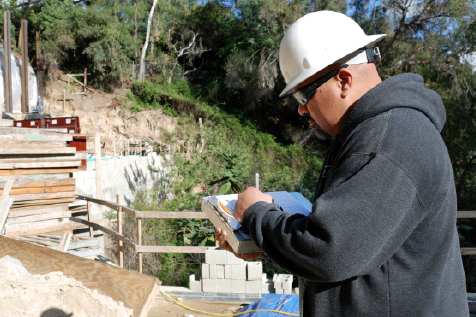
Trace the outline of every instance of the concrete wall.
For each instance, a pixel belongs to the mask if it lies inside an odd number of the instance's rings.
[[[137,190],[151,190],[158,184],[164,192],[168,183],[167,178],[167,171],[164,165],[165,158],[155,153],[152,153],[147,156],[139,156],[119,157],[115,159],[109,158],[102,158],[101,163],[102,199],[116,203],[116,195],[120,193],[123,197],[122,205],[129,206],[133,203]],[[73,173],[76,180],[76,193],[82,195],[88,195],[97,198],[96,181],[96,164],[94,159],[87,160],[87,170]],[[101,208],[96,204],[93,203],[93,219],[99,219],[103,218],[103,212],[109,208]]]

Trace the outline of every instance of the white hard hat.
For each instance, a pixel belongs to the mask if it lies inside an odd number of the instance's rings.
[[[296,21],[287,31],[280,44],[279,57],[280,68],[287,85],[279,96],[283,96],[293,92],[292,88],[330,65],[337,63],[357,64],[369,62],[355,56],[368,54],[365,49],[373,47],[375,43],[383,39],[386,34],[372,35],[366,35],[359,25],[350,18],[341,13],[329,11],[320,11],[307,14]]]

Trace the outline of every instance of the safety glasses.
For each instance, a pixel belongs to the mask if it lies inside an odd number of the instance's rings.
[[[293,93],[293,97],[296,99],[299,104],[303,106],[313,97],[316,92],[316,89],[325,83],[331,78],[335,76],[340,70],[349,66],[345,64],[329,72],[315,81],[299,89]]]

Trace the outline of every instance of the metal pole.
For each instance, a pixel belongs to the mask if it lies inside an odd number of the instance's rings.
[[[10,12],[5,10],[4,15],[4,48],[5,62],[4,66],[5,74],[5,78],[4,76],[5,82],[4,84],[5,88],[5,113],[12,113],[12,85],[11,62],[11,27]]]
[[[22,47],[22,113],[29,113],[29,106],[28,85],[28,31],[27,33],[28,27],[28,20],[22,20],[22,39],[21,43]]]

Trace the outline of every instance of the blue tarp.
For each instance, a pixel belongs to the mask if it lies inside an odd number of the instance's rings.
[[[288,313],[299,314],[299,299],[297,295],[266,294],[265,294],[261,300],[262,301],[252,303],[244,308],[243,308],[241,312],[254,310],[259,309],[264,309],[280,311],[286,312]],[[252,312],[245,314],[239,316],[246,317],[268,317],[289,316],[273,312],[265,312],[259,311],[257,312]]]

